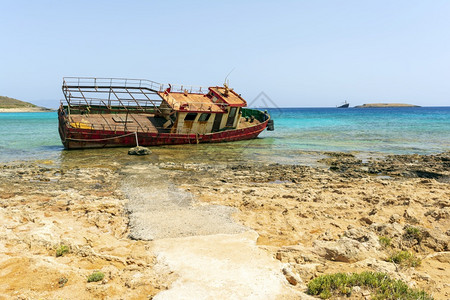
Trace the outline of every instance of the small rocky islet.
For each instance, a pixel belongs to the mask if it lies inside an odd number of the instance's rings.
[[[366,104],[355,106],[355,108],[393,108],[412,107],[419,107],[421,106],[411,104],[401,103],[370,103]]]

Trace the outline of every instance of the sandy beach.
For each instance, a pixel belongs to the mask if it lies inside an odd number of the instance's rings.
[[[0,113],[15,113],[34,112],[47,112],[54,111],[56,110],[39,107],[25,107],[23,108],[0,108]]]
[[[13,162],[0,165],[0,222],[2,229],[0,240],[0,299],[68,298],[77,299],[197,299],[202,298],[269,299],[307,299],[306,286],[311,279],[321,275],[342,272],[379,271],[406,282],[410,287],[423,289],[437,299],[450,298],[449,272],[450,212],[450,152],[434,155],[399,155],[363,160],[347,153],[325,153],[320,167],[272,164],[187,164],[171,162],[158,162],[121,165],[114,163],[100,167],[83,167],[47,161]],[[417,267],[402,266],[386,259],[393,253],[402,250],[409,251],[422,261]],[[87,282],[88,276],[95,271],[100,271],[106,275],[100,282]],[[367,299],[371,294],[363,289],[352,292],[352,299]],[[69,250],[59,257],[55,253],[63,244]],[[416,228],[420,235],[410,236],[410,227]]]

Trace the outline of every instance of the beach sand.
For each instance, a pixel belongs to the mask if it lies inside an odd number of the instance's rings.
[[[0,113],[15,113],[32,112],[45,112],[56,111],[56,110],[44,108],[42,107],[25,107],[21,108],[0,108]]]
[[[0,298],[144,299],[205,298],[265,299],[307,299],[306,284],[315,276],[339,272],[379,271],[406,282],[412,287],[424,289],[438,299],[450,298],[449,272],[450,256],[450,153],[429,156],[405,155],[363,160],[346,153],[325,153],[324,168],[273,164],[225,164],[139,163],[122,166],[113,163],[105,167],[78,167],[59,164],[50,161],[14,162],[0,165],[0,224],[2,228],[0,242]],[[386,261],[386,257],[399,250],[407,250],[421,259],[422,265],[412,268]],[[105,274],[103,281],[87,283],[87,277],[97,269]],[[71,251],[56,258],[56,249],[65,244]],[[353,299],[365,298],[368,294],[363,290],[352,294]],[[421,234],[415,237],[407,233],[411,225]],[[389,238],[390,246],[382,246],[379,237]]]

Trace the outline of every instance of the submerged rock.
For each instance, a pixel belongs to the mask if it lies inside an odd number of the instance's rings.
[[[148,148],[140,146],[135,146],[137,147],[130,148],[128,152],[129,155],[147,155],[151,154],[151,152]]]

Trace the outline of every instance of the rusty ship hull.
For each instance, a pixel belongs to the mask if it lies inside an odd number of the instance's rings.
[[[184,134],[157,132],[147,132],[101,129],[90,129],[73,127],[63,107],[58,110],[59,126],[59,132],[62,143],[66,149],[100,148],[111,147],[132,147],[137,145],[146,146],[171,145],[184,144],[213,143],[228,142],[254,139],[266,128],[270,118],[246,128],[225,130],[224,131],[202,134]]]

